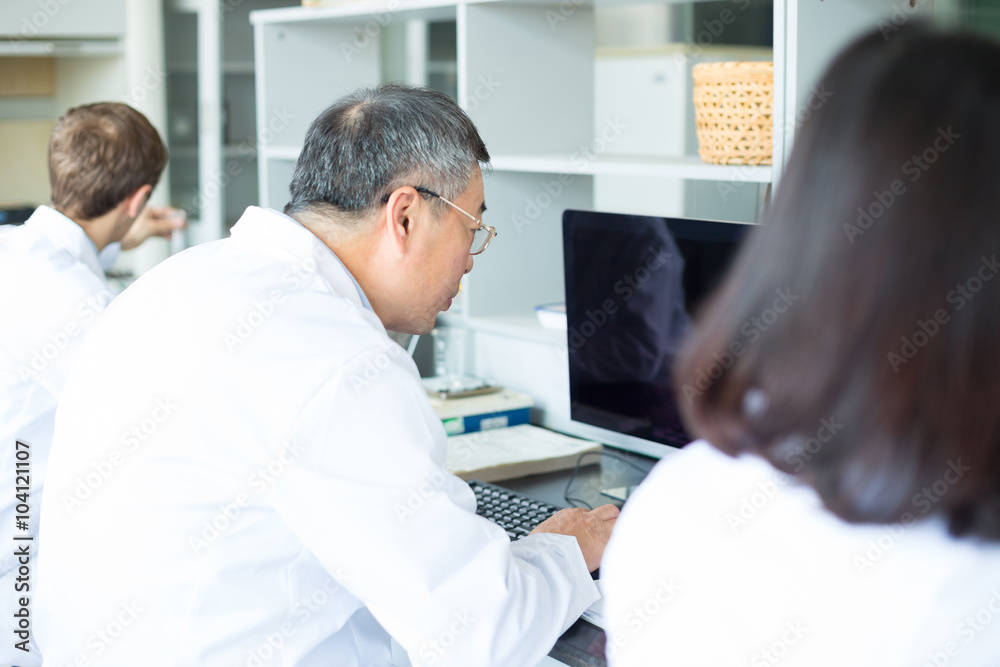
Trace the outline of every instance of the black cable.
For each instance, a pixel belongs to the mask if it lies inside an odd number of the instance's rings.
[[[579,455],[572,473],[566,485],[564,493],[564,500],[571,506],[576,507],[575,502],[582,504],[587,510],[593,510],[593,507],[583,499],[570,496],[570,488],[580,469],[583,458],[590,455],[606,456],[620,461],[645,475],[649,472],[623,456],[609,452],[603,451],[593,451],[591,452],[585,452]]]

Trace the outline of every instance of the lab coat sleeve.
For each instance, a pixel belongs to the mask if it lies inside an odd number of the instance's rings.
[[[295,462],[273,487],[273,504],[281,517],[335,579],[366,606],[389,634],[406,649],[414,665],[529,667],[542,660],[556,640],[598,596],[575,537],[538,533],[512,545],[502,529],[474,514],[475,499],[467,484],[444,470],[445,433],[429,405],[413,363],[394,343],[354,358],[313,397],[294,428]]]

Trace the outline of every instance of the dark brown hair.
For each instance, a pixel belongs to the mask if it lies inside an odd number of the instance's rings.
[[[167,150],[160,136],[144,115],[127,105],[119,103],[98,103],[70,109],[58,122],[52,132],[49,148],[49,168],[53,207],[72,218],[89,220],[107,213],[145,184],[155,186],[168,160]]]
[[[726,453],[754,452],[814,487],[832,512],[850,522],[906,522],[930,515],[945,515],[953,534],[1000,539],[1000,163],[1000,46],[985,38],[913,24],[884,39],[877,31],[859,40],[838,57],[822,80],[828,98],[803,125],[765,223],[751,234],[726,281],[708,305],[680,357],[675,378],[689,428]]]

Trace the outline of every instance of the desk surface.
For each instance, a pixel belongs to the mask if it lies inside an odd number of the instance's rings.
[[[634,485],[640,482],[658,461],[656,459],[604,446],[603,451],[626,460],[629,464],[608,456],[587,455],[569,490],[569,496],[583,500],[592,507],[612,502],[620,507],[623,503],[600,494],[602,489]],[[499,485],[560,507],[582,506],[581,503],[568,503],[565,498],[567,485],[572,475],[572,470],[567,470],[495,482]]]
[[[632,466],[609,456],[590,455],[586,458],[567,491],[567,484],[572,476],[572,470],[562,471],[496,482],[499,485],[560,507],[573,505],[582,506],[580,502],[568,503],[564,496],[582,500],[593,507],[612,502],[620,507],[623,503],[600,494],[602,489],[635,485],[641,481],[658,461],[647,457],[606,447],[604,451],[628,461]],[[550,656],[545,658],[537,667],[560,667],[567,664],[576,667],[604,667],[607,663],[594,655],[604,655],[604,632],[579,619],[557,643]],[[552,654],[558,655],[560,660],[553,659]]]

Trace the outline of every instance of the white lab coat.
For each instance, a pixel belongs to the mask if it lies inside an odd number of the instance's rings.
[[[29,580],[15,581],[20,563],[14,556],[16,548],[26,546],[33,558],[38,552],[37,534],[42,493],[56,407],[59,396],[90,324],[112,298],[96,247],[78,224],[48,206],[40,206],[22,226],[0,227],[0,411],[0,541],[3,545],[0,560],[0,664],[39,665],[38,655],[29,656],[13,647],[15,600],[23,596],[33,598],[34,562],[28,562]],[[15,489],[26,482],[30,482],[28,531],[16,530]],[[15,477],[16,440],[27,444],[21,456],[30,455],[29,479]],[[13,540],[14,535],[32,540]]]
[[[233,229],[231,238],[186,250],[147,273],[120,296],[96,322],[60,404],[44,506],[37,639],[48,664],[59,666],[84,658],[106,665],[326,665],[367,667],[390,664],[390,635],[405,648],[415,665],[536,665],[558,637],[598,595],[574,537],[538,534],[511,545],[503,530],[474,514],[475,498],[465,483],[444,471],[445,431],[430,408],[413,361],[389,337],[344,266],[310,231],[277,212],[250,207]]]
[[[993,667],[1000,664],[1000,544],[949,537],[943,520],[934,516],[935,504],[918,494],[909,517],[891,525],[851,525],[825,511],[816,492],[778,471],[758,456],[729,457],[702,440],[661,461],[630,498],[620,517],[601,566],[610,667],[646,667],[650,665],[784,667]],[[944,468],[931,496],[939,498],[969,462],[957,460],[954,469]]]

